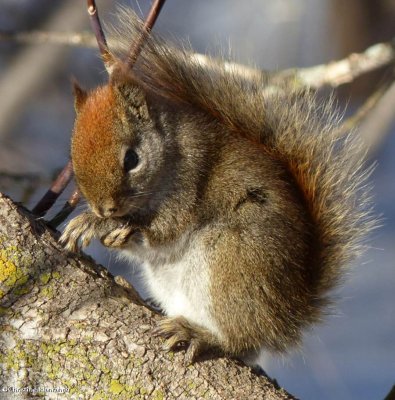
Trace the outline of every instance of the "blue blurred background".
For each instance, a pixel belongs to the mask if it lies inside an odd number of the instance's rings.
[[[334,315],[327,318],[326,322],[306,334],[303,349],[280,359],[267,355],[262,360],[263,369],[291,393],[303,399],[383,399],[395,382],[395,129],[394,121],[395,98],[394,93],[384,103],[384,113],[393,119],[372,113],[369,122],[361,127],[365,140],[371,146],[370,159],[378,161],[373,177],[376,213],[383,216],[383,226],[372,234],[369,251],[351,267],[345,283],[336,293],[339,298]],[[168,0],[155,29],[166,37],[188,38],[196,52],[218,53],[222,49],[226,55],[230,47],[236,61],[270,70],[309,66],[344,57],[379,41],[389,41],[395,37],[395,2],[391,0],[362,1],[358,0],[253,0],[242,2],[236,0],[194,1]],[[106,80],[106,72],[96,50],[56,45],[24,45],[0,41],[0,190],[31,207],[43,193],[52,177],[68,160],[70,134],[74,117],[70,79],[73,75],[86,89]],[[0,0],[0,30],[38,29],[62,31],[89,31],[89,22],[84,8],[85,2],[69,2],[53,0]],[[352,112],[387,78],[391,77],[389,69],[380,69],[336,90],[338,102]],[[122,274],[134,280],[132,272],[97,245],[92,245],[88,251],[115,274]],[[114,21],[114,3],[128,4],[139,13],[146,13],[149,2],[97,0],[104,21]],[[61,198],[65,201],[71,188]]]

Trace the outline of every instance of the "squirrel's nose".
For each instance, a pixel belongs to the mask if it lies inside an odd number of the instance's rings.
[[[115,207],[111,207],[113,208],[110,208],[104,211],[104,216],[107,217],[108,217],[116,213],[119,210]]]
[[[102,217],[107,218],[113,216],[114,214],[118,212],[118,208],[113,205],[106,206],[101,205],[94,208],[96,209],[93,210],[99,217],[104,218]]]
[[[116,207],[101,207],[101,214],[105,217],[110,217],[115,214],[118,210],[118,208]]]

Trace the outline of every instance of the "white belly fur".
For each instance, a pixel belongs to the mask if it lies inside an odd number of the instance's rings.
[[[210,272],[207,263],[207,253],[197,234],[187,234],[173,246],[160,246],[154,248],[145,243],[123,251],[123,257],[127,259],[140,264],[142,278],[150,297],[159,305],[168,316],[182,316],[192,322],[206,328],[216,335],[220,337],[221,335],[217,325],[211,314],[209,286]]]

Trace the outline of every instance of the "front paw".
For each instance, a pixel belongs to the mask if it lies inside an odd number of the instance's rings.
[[[135,229],[128,224],[125,220],[119,219],[111,219],[99,218],[94,214],[90,212],[86,212],[76,217],[69,222],[60,238],[60,242],[64,245],[67,250],[75,252],[79,251],[81,247],[87,247],[92,240],[96,238],[101,240],[104,245],[108,247],[120,247],[124,245],[132,234],[135,233]]]
[[[73,252],[78,252],[81,247],[86,247],[95,236],[96,235],[98,219],[93,213],[86,212],[79,215],[71,220],[66,227],[59,240],[61,244],[63,244],[66,249]]]
[[[103,245],[107,247],[115,248],[119,248],[125,245],[128,241],[131,235],[135,234],[135,229],[128,225],[124,225],[111,231],[106,234],[102,235],[100,239]]]

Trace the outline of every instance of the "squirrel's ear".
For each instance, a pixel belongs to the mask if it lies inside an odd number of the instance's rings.
[[[149,113],[147,101],[145,93],[141,88],[134,80],[120,72],[114,72],[111,77],[111,84],[114,89],[117,98],[124,106],[128,113],[129,113],[134,117],[139,120],[149,120]]]
[[[74,98],[74,106],[77,114],[78,114],[86,100],[88,96],[87,92],[83,90],[75,79],[72,79],[72,83]]]

